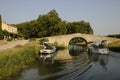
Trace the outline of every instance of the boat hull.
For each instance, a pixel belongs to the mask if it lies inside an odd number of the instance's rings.
[[[108,54],[109,52],[110,51],[106,48],[102,48],[104,49],[98,49],[98,53],[101,54]]]

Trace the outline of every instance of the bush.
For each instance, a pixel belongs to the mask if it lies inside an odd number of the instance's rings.
[[[56,45],[57,50],[62,50],[68,48],[62,44],[63,45],[59,45],[57,41],[55,42],[54,43],[55,47]]]
[[[0,30],[0,40],[3,40],[4,38],[3,32]]]
[[[35,61],[36,53],[35,49],[32,47],[23,47],[25,48],[21,48],[20,50],[8,52],[0,55],[0,80],[6,80],[10,79],[10,77],[18,73],[18,71],[20,71],[26,67],[27,67],[28,64],[34,61]]]
[[[116,41],[116,42],[109,43],[108,46],[111,51],[120,52],[120,41]]]
[[[7,41],[12,41],[13,39],[12,38],[8,38]]]
[[[39,44],[43,44],[44,42],[48,42],[49,40],[47,38],[43,38],[39,40]]]
[[[30,41],[36,41],[36,38],[30,38],[29,42]]]

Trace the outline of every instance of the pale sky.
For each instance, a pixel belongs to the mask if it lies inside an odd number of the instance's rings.
[[[79,21],[83,20],[87,22],[90,22],[92,29],[93,27],[94,33],[94,34],[99,35],[116,34],[120,34],[120,0],[0,0],[0,13],[2,16],[2,20],[10,24],[14,24],[28,21],[32,20],[37,19],[40,14],[46,14],[51,10],[55,9],[59,15],[62,19],[69,22],[74,21]]]

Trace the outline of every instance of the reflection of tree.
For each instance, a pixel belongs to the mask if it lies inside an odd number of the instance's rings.
[[[81,46],[73,45],[69,45],[69,52],[71,56],[77,56],[86,51],[87,47],[86,49],[86,46]]]

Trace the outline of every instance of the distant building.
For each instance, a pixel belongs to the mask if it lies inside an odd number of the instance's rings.
[[[5,22],[2,22],[2,30],[5,30],[11,33],[17,34],[18,32],[17,33],[17,28],[9,25]]]

